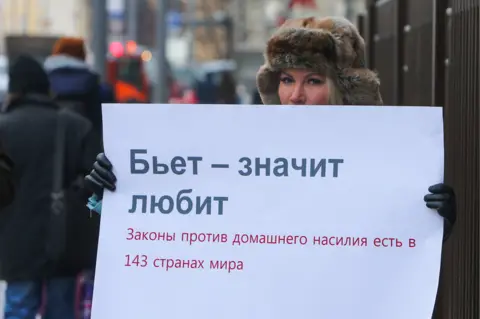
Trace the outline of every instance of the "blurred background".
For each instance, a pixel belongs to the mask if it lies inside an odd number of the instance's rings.
[[[229,102],[250,103],[255,89],[255,74],[262,62],[262,52],[265,42],[275,27],[289,17],[338,15],[346,16],[356,23],[357,15],[365,10],[365,0],[152,0],[1,0],[0,5],[2,18],[0,34],[5,41],[0,41],[0,90],[6,87],[6,66],[9,59],[20,51],[34,53],[41,59],[49,54],[55,40],[62,36],[74,36],[83,37],[89,45],[89,61],[109,82],[122,81],[123,87],[116,90],[129,91],[117,94],[117,101],[122,102],[133,99],[142,102],[162,101],[194,103],[213,103],[213,95],[205,87],[222,85],[223,96],[215,98]]]

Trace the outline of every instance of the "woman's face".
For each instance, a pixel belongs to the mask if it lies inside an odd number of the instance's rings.
[[[329,96],[329,89],[327,83],[327,78],[317,73],[301,69],[286,69],[281,73],[278,93],[282,105],[324,105],[328,104]]]

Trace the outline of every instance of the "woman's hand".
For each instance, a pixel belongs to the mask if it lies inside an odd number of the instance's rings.
[[[432,209],[436,209],[439,215],[445,219],[445,231],[444,240],[448,237],[450,233],[452,228],[456,221],[456,199],[454,191],[451,187],[445,184],[441,183],[430,186],[428,190],[430,194],[425,195],[424,199],[427,207]]]
[[[116,187],[116,177],[112,171],[113,166],[109,160],[104,153],[97,154],[96,160],[93,166],[93,170],[85,178],[85,183],[87,188],[90,189],[100,200],[103,196],[103,192],[105,188],[110,191],[115,191]]]

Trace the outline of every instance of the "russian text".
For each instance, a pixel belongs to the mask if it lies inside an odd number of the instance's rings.
[[[223,234],[203,233],[182,233],[181,238],[182,242],[187,242],[191,245],[196,242],[201,243],[205,242],[212,243],[225,243],[229,240],[227,234]]]
[[[416,240],[412,238],[410,238],[409,241],[409,247],[412,248],[416,247]]]
[[[163,268],[167,271],[168,271],[173,268],[176,269],[180,269],[184,268],[189,269],[204,269],[204,260],[199,260],[193,259],[191,260],[179,259],[154,258],[153,265],[156,268]]]
[[[223,270],[229,273],[236,271],[240,271],[244,269],[244,265],[243,261],[235,261],[229,260],[225,261],[215,260],[211,260],[207,265],[205,260],[199,259],[162,258],[151,258],[149,262],[149,257],[140,254],[132,255],[126,254],[124,267],[137,267],[144,268],[148,266],[152,266],[155,268],[161,268],[167,271],[174,269],[205,269],[207,268],[217,270]]]
[[[163,214],[169,214],[175,211],[183,215],[187,215],[193,213],[198,215],[204,213],[207,215],[211,215],[212,211],[218,215],[223,215],[224,209],[224,202],[228,202],[228,197],[220,196],[211,196],[203,197],[190,195],[194,191],[191,189],[183,189],[175,196],[164,195],[159,197],[155,195],[150,195],[150,204],[148,205],[148,195],[132,195],[132,206],[128,211],[129,213],[133,213],[137,212],[137,207],[140,206],[140,210],[143,214],[148,212],[153,213],[159,212]]]
[[[295,244],[306,245],[308,241],[306,236],[282,235],[263,235],[239,234],[235,234],[231,245],[254,244],[272,244],[297,245]]]
[[[130,152],[130,168],[131,174],[146,174],[151,171],[155,174],[163,174],[172,173],[178,175],[182,175],[191,169],[191,173],[194,175],[198,175],[199,162],[202,162],[202,157],[196,156],[187,156],[189,157],[176,156],[165,163],[159,162],[158,156],[153,156],[148,160],[144,158],[140,158],[141,155],[147,155],[147,149],[132,149]]]
[[[169,242],[171,241],[175,241],[175,233],[171,234],[167,232],[154,232],[136,231],[136,230],[132,228],[128,228],[127,240],[133,240],[137,241],[141,240],[146,241],[165,241]]]
[[[344,159],[337,158],[331,159],[309,159],[305,158],[299,159],[295,158],[289,159],[281,157],[279,158],[256,158],[252,159],[248,157],[241,157],[239,163],[243,165],[243,168],[238,171],[241,176],[269,176],[284,177],[288,177],[292,172],[299,171],[302,177],[316,177],[317,175],[321,177],[329,177],[338,178],[340,165],[344,163]]]
[[[210,261],[210,268],[212,269],[225,270],[229,273],[237,270],[239,271],[243,270],[244,266],[242,261]]]
[[[339,236],[341,237],[335,236],[316,236],[314,237],[313,238],[313,244],[315,245],[326,246],[358,246],[360,247],[367,246],[367,242],[368,242],[366,237],[345,237]]]
[[[374,246],[377,247],[397,247],[399,248],[403,246],[402,242],[399,239],[395,238],[375,238],[374,241]]]

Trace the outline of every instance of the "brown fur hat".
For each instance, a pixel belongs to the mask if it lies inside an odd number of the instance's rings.
[[[334,83],[343,97],[345,105],[379,105],[383,103],[379,90],[380,82],[377,74],[365,67],[365,45],[363,39],[354,25],[343,17],[328,17],[321,19],[310,18],[294,19],[287,20],[272,36],[268,41],[264,54],[265,62],[257,74],[257,86],[264,104],[280,104],[278,93],[279,77],[282,69],[293,68],[304,68],[314,70],[329,77]]]
[[[65,55],[79,59],[83,61],[86,59],[86,53],[84,40],[80,38],[70,37],[63,37],[58,40],[54,45],[52,55]]]

